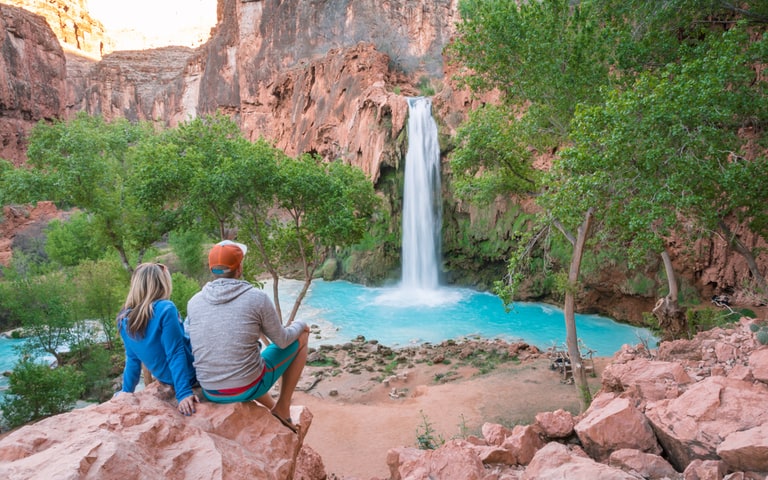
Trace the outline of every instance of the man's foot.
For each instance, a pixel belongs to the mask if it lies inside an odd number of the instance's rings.
[[[288,428],[294,433],[298,433],[298,430],[296,425],[294,425],[290,417],[284,418],[274,412],[271,412],[273,416],[279,420],[284,426]]]

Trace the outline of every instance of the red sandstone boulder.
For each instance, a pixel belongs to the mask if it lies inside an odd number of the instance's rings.
[[[628,473],[614,467],[596,462],[580,449],[574,446],[568,446],[555,442],[551,442],[538,451],[520,479],[524,480],[561,479],[574,480],[640,480],[642,477]]]
[[[544,446],[538,426],[534,425],[522,426],[524,425],[518,425],[513,428],[500,444],[489,441],[490,446],[485,447],[481,446],[474,448],[478,456],[484,464],[500,464],[512,466],[517,465],[525,465],[529,463],[537,451]]]
[[[481,428],[482,435],[488,444],[500,446],[504,441],[512,432],[512,431],[501,425],[492,423],[485,423]]]
[[[603,404],[595,403],[589,408],[582,419],[578,422],[574,428],[584,449],[593,458],[599,461],[607,459],[613,451],[626,448],[634,449],[653,454],[660,454],[661,450],[653,431],[647,419],[628,399],[617,397]]]
[[[749,356],[748,364],[754,379],[758,380],[764,383],[768,383],[768,348],[762,348],[751,353]]]
[[[52,417],[16,430],[0,440],[0,478],[9,479],[119,478],[250,479],[255,478],[281,480],[291,478],[295,471],[304,435],[295,435],[274,418],[267,409],[252,402],[226,405],[199,403],[195,414],[189,417],[180,415],[169,391],[155,383],[137,394],[122,394],[111,401]],[[298,465],[310,468],[310,472],[300,472],[301,477],[308,480],[326,478],[321,460],[308,451],[305,456],[308,460]],[[309,427],[313,416],[304,407],[294,407],[292,414],[304,433]]]
[[[761,383],[755,384],[723,377],[709,377],[693,385],[680,397],[649,404],[646,413],[661,444],[664,448],[672,464],[679,470],[684,470],[694,459],[713,460],[718,459],[717,449],[726,438],[735,433],[753,430],[755,434],[766,431],[758,428],[768,423],[768,385]],[[741,470],[740,465],[728,465],[734,470]],[[741,458],[734,454],[730,458]]]
[[[737,470],[750,471],[768,472],[768,422],[757,427],[742,431],[738,431],[728,435],[716,449],[717,453],[723,461],[733,469]]]
[[[721,461],[696,459],[686,468],[683,474],[684,480],[720,480],[724,478],[727,470],[725,464]]]
[[[486,478],[486,473],[484,465],[474,451],[472,445],[460,440],[452,440],[435,450],[420,450],[408,447],[393,448],[388,452],[387,461],[390,471],[390,480],[452,479],[473,480],[481,480]]]
[[[694,382],[679,363],[675,362],[652,361],[642,358],[621,364],[614,363],[607,366],[603,372],[601,379],[604,390],[620,393],[635,399],[641,399],[645,402],[679,397],[683,387]]]
[[[574,433],[574,419],[571,413],[561,409],[551,412],[542,412],[536,415],[536,423],[547,438],[552,439],[565,438]]]
[[[630,449],[622,449],[612,452],[609,458],[609,465],[622,469],[624,471],[640,475],[643,479],[654,480],[675,479],[681,477],[679,473],[675,471],[671,464],[658,455],[643,452],[638,450]]]

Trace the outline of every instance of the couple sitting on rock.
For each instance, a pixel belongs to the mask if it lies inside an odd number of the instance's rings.
[[[216,279],[206,284],[189,302],[187,321],[182,325],[177,309],[170,300],[171,278],[167,268],[160,264],[141,264],[134,273],[125,306],[118,316],[118,325],[127,350],[122,392],[133,392],[137,384],[142,362],[160,382],[174,386],[180,412],[186,415],[194,413],[194,403],[200,401],[192,391],[192,386],[199,382],[204,397],[211,402],[228,403],[256,400],[269,409],[274,416],[293,432],[297,431],[290,417],[290,401],[306,362],[309,328],[303,321],[296,321],[287,327],[283,326],[271,301],[266,294],[242,279],[242,261],[247,249],[245,245],[227,240],[215,245],[209,253],[209,268]],[[268,390],[282,377],[278,401],[273,399]],[[267,337],[272,343],[262,350],[260,340]]]

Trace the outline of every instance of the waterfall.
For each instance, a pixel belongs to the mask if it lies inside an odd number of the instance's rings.
[[[439,263],[441,259],[440,244],[442,222],[441,210],[440,154],[437,133],[437,126],[431,114],[431,100],[424,97],[408,98],[409,116],[407,128],[408,136],[408,149],[405,161],[404,199],[402,231],[402,288],[409,289],[433,290],[439,287]]]

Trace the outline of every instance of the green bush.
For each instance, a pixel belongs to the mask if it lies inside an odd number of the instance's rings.
[[[726,310],[717,309],[708,307],[698,310],[687,310],[686,315],[689,328],[689,332],[691,335],[717,327],[724,327],[730,324],[737,322],[742,316],[740,312],[730,312]]]
[[[179,272],[172,273],[172,281],[173,285],[171,299],[177,307],[182,318],[185,318],[187,314],[186,310],[188,301],[200,290],[200,286],[197,281]]]
[[[51,368],[47,365],[30,360],[23,360],[16,365],[9,378],[10,387],[0,402],[3,414],[3,418],[8,427],[13,428],[41,418],[65,412],[71,409],[85,389],[85,374],[70,366]]]
[[[625,293],[631,295],[638,295],[646,297],[650,297],[654,295],[656,286],[655,280],[639,273],[634,276],[634,277],[626,279],[624,284],[621,289]]]
[[[194,231],[178,231],[172,232],[169,236],[169,243],[179,261],[179,266],[183,273],[193,278],[199,279],[208,274],[207,265],[207,260],[205,246],[206,238],[202,233]]]
[[[96,344],[89,347],[82,355],[83,359],[78,370],[84,374],[84,398],[90,400],[101,402],[108,400],[114,394],[112,385],[113,379],[119,375],[121,371],[123,358],[121,353],[119,360],[114,358],[113,351],[108,350],[101,345]]]
[[[108,347],[113,347],[117,336],[116,316],[124,302],[129,288],[129,274],[115,258],[94,261],[87,260],[76,267],[73,274],[80,306],[80,318],[98,319]]]
[[[89,216],[83,213],[73,213],[67,221],[54,220],[49,223],[46,229],[45,251],[49,259],[63,266],[74,266],[86,260],[95,260],[101,257],[106,249],[103,242],[99,240],[98,229],[92,226],[92,222]]]

